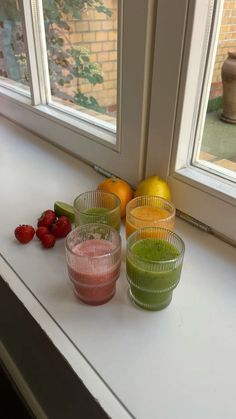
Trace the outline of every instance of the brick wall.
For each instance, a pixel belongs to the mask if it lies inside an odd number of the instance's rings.
[[[222,90],[221,71],[222,65],[228,54],[228,50],[232,49],[236,50],[236,0],[224,0],[224,7],[221,25],[217,50],[215,63],[214,68],[212,81],[210,93],[210,99],[213,99],[217,97],[222,96]]]
[[[111,18],[102,13],[87,9],[89,10],[85,13],[80,21],[72,21],[68,22],[71,28],[70,36],[70,40],[73,44],[81,47],[85,47],[89,50],[91,61],[99,63],[101,67],[104,79],[104,83],[93,86],[83,80],[79,80],[81,92],[87,95],[93,95],[97,100],[100,105],[107,107],[107,111],[116,111],[117,69],[117,0],[104,0],[104,4],[113,11]],[[229,49],[236,49],[236,0],[225,0],[218,44],[209,99],[213,99],[222,96],[221,68]]]
[[[117,86],[117,0],[104,0],[104,5],[112,10],[112,16],[110,17],[105,14],[89,9],[84,13],[81,20],[73,20],[68,22],[70,28],[69,41],[75,46],[88,48],[91,62],[97,62],[101,68],[104,82],[101,84],[92,85],[85,80],[79,79],[77,82],[82,93],[94,96],[100,105],[106,107],[108,111],[113,112],[116,110],[117,96],[116,98]]]

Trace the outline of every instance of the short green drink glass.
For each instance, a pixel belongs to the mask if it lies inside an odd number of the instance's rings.
[[[109,225],[114,228],[119,232],[120,230],[121,217],[120,214],[120,199],[115,194],[108,192],[97,190],[92,191],[88,191],[81,194],[74,200],[75,222],[76,226],[81,225],[93,223],[99,223]]]
[[[136,231],[129,236],[127,240],[126,266],[127,278],[129,285],[129,295],[132,301],[141,308],[149,310],[160,310],[168,306],[172,299],[172,295],[174,288],[178,285],[180,278],[185,248],[183,240],[175,233],[169,230],[157,227],[145,227]]]

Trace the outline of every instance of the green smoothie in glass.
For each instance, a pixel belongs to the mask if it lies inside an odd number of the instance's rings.
[[[94,223],[98,223],[105,224],[109,225],[114,228],[118,231],[120,231],[120,202],[119,198],[115,195],[110,193],[98,190],[93,191],[89,191],[82,194],[77,197],[74,202],[75,219],[76,225],[80,225]]]
[[[164,308],[171,302],[173,289],[176,287],[180,279],[184,250],[184,244],[181,238],[174,233],[168,230],[156,227],[146,227],[135,232],[127,239],[127,261],[126,263],[127,277],[130,287],[129,293],[132,300],[141,307],[150,310],[159,310]]]
[[[120,231],[120,214],[119,214],[115,211],[116,212],[111,212],[108,208],[100,207],[96,207],[94,208],[90,208],[86,210],[82,213],[80,215],[80,224],[93,223],[98,223],[107,224],[114,228],[118,231]]]

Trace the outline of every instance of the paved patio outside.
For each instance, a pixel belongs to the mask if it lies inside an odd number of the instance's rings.
[[[220,119],[221,110],[213,112],[207,113],[204,130],[201,150],[199,158],[210,162],[230,170],[236,172],[236,124],[231,124],[224,122]]]

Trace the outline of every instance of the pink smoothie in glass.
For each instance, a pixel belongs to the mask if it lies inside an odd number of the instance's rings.
[[[109,241],[102,239],[91,239],[77,244],[72,250],[75,257],[71,258],[68,270],[70,278],[73,283],[75,292],[81,300],[89,304],[97,305],[102,304],[111,299],[115,292],[116,282],[120,273],[120,258],[115,257],[111,254],[115,251],[115,245]]]

